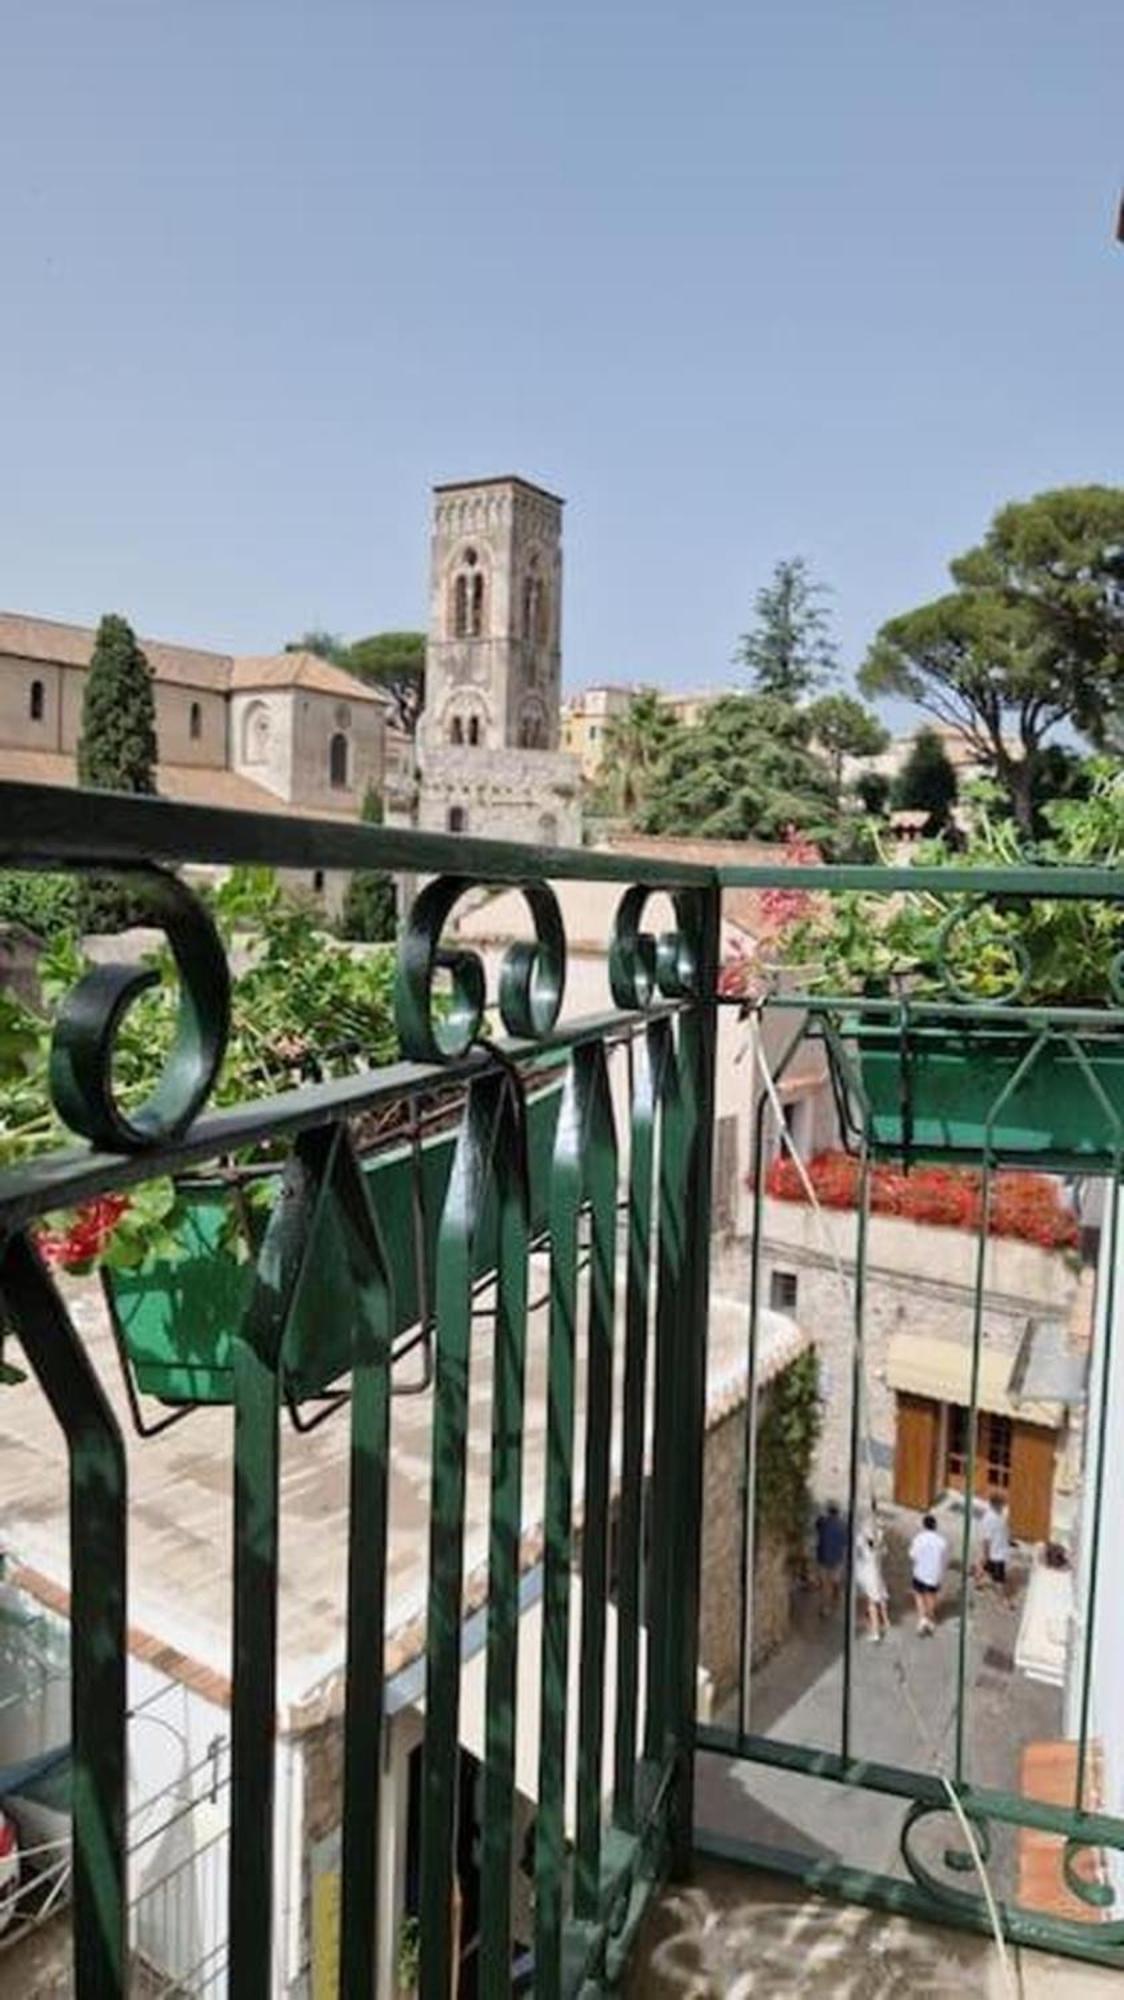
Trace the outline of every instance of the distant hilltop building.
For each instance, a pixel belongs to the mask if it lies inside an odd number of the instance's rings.
[[[158,752],[157,784],[160,794],[190,803],[264,811],[291,811],[357,819],[368,785],[382,789],[390,702],[383,693],[308,651],[241,658],[142,638],[141,645],[153,674]],[[0,612],[0,778],[74,786],[85,682],[96,635],[92,628]]]
[[[562,500],[520,477],[510,476],[440,485],[434,489],[431,552],[431,588],[424,710],[419,722],[416,824],[426,830],[470,833],[543,844],[577,845],[582,837],[579,762],[560,748]]]
[[[654,694],[680,725],[693,726],[716,701],[739,690],[729,688],[717,691],[680,692],[655,688],[643,683],[605,683],[579,690],[567,698],[562,707],[562,746],[580,759],[583,778],[590,782],[598,778],[604,757],[606,730],[613,719],[624,714],[640,694]]]

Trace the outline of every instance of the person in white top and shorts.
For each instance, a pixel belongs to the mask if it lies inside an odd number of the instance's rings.
[[[935,1516],[928,1512],[923,1518],[922,1526],[911,1542],[909,1550],[913,1593],[918,1616],[918,1633],[922,1636],[931,1635],[935,1630],[936,1607],[948,1560],[948,1544],[937,1528]]]
[[[1008,1519],[1003,1495],[997,1491],[990,1495],[981,1523],[980,1536],[980,1553],[975,1568],[976,1581],[981,1583],[988,1578],[1004,1598],[1008,1597],[1007,1568],[1012,1546]]]

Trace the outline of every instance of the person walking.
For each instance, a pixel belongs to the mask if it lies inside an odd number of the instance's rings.
[[[948,1544],[938,1530],[935,1515],[926,1512],[921,1528],[911,1541],[909,1550],[913,1595],[918,1617],[917,1631],[920,1636],[932,1635],[935,1630],[936,1607],[948,1560]]]
[[[856,1585],[864,1600],[868,1630],[867,1637],[870,1642],[877,1643],[883,1639],[889,1627],[888,1592],[884,1575],[882,1556],[882,1536],[875,1522],[860,1534],[856,1543],[855,1564]]]
[[[821,1598],[819,1616],[825,1620],[838,1605],[841,1598],[848,1540],[847,1524],[836,1502],[831,1501],[815,1521],[816,1560]]]
[[[986,1576],[997,1588],[1004,1600],[1008,1602],[1007,1579],[1007,1566],[1012,1546],[1008,1519],[1003,1494],[994,1490],[990,1495],[982,1518],[980,1530],[980,1554],[975,1567],[976,1581],[982,1583]]]

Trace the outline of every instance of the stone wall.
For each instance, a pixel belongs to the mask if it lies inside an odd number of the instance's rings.
[[[741,1619],[742,1504],[741,1493],[746,1409],[743,1401],[708,1431],[704,1460],[699,1659],[713,1681],[716,1707],[736,1688],[740,1669]],[[782,1644],[791,1626],[791,1569],[787,1549],[772,1529],[758,1536],[754,1554],[753,1636],[752,1665],[758,1664]]]
[[[903,1331],[971,1345],[977,1242],[974,1233],[879,1216],[870,1220],[864,1314],[865,1373],[879,1487],[889,1492],[895,1431],[895,1396],[885,1380],[890,1337]],[[819,1497],[846,1492],[850,1445],[853,1313],[812,1211],[806,1205],[767,1199],[763,1208],[762,1303],[769,1305],[774,1272],[794,1274],[797,1288],[793,1317],[814,1332],[822,1370],[824,1425],[817,1452],[815,1486]],[[1031,1317],[1067,1316],[1077,1287],[1077,1273],[1069,1256],[1012,1240],[992,1238],[985,1258],[984,1345],[1013,1359]],[[822,1218],[829,1243],[841,1259],[849,1286],[854,1280],[855,1216],[827,1211]],[[723,1253],[723,1288],[749,1296],[749,1244],[743,1240]]]

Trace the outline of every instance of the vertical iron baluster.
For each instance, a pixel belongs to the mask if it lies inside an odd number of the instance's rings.
[[[231,1824],[229,1857],[230,1989],[241,2000],[267,2000],[272,1985],[273,1840],[277,1659],[280,1438],[283,1339],[328,1192],[322,1162],[331,1138],[313,1129],[298,1139],[267,1227],[245,1316],[232,1341],[234,1400],[233,1686],[231,1720]]]
[[[980,1194],[981,1206],[973,1306],[972,1355],[970,1377],[964,1520],[961,1549],[962,1569],[958,1647],[955,1731],[954,1774],[957,1785],[964,1783],[965,1710],[973,1506],[977,1449],[978,1402],[983,1326],[983,1308],[990,1213],[992,1160],[989,1149],[983,1157]]]
[[[617,1709],[614,1760],[614,1820],[621,1828],[632,1829],[636,1822],[636,1769],[643,1528],[646,1392],[653,1221],[653,1187],[656,1105],[670,1044],[670,1028],[666,1021],[653,1022],[629,1042],[631,1127],[629,1173],[628,1237],[617,1609],[618,1619]]]
[[[420,1993],[423,2000],[449,2000],[453,1977],[454,1850],[458,1768],[465,1490],[474,1246],[486,1187],[498,1095],[506,1089],[506,1078],[492,1073],[470,1084],[438,1237],[436,1268],[436,1366],[433,1422],[429,1582],[426,1659],[426,1726],[423,1765],[422,1838],[420,1896],[421,1942]]]
[[[1110,1217],[1100,1371],[1100,1406],[1098,1415],[1093,1504],[1093,1524],[1089,1556],[1088,1581],[1086,1597],[1075,1801],[1076,1812],[1084,1810],[1089,1733],[1092,1671],[1102,1527],[1103,1488],[1109,1429],[1112,1382],[1111,1366],[1116,1306],[1117,1266],[1120,1251],[1121,1161],[1115,1162],[1110,1199]]]
[[[365,1180],[348,1139],[341,1134],[335,1151],[333,1181],[355,1287],[356,1315],[353,1343],[349,1493],[348,1602],[341,1876],[340,2000],[373,1993],[379,1943],[377,1873],[381,1817],[381,1779],[390,1425],[390,1360],[394,1314],[390,1275],[382,1237]]]
[[[535,2000],[560,2000],[562,1989],[563,1876],[565,1861],[565,1753],[568,1664],[578,1240],[582,1182],[582,1094],[577,1050],[570,1059],[556,1131],[550,1194],[550,1300],[547,1373],[547,1419],[544,1524],[539,1779],[539,1803],[535,1847],[536,1932],[535,1939]]]
[[[764,1186],[763,1151],[765,1118],[772,1105],[769,1093],[755,1063],[749,1086],[754,1135],[751,1154],[753,1195],[750,1252],[749,1309],[746,1362],[746,1398],[742,1443],[742,1463],[739,1502],[740,1555],[738,1585],[739,1605],[738,1731],[744,1738],[749,1732],[750,1720],[753,1592],[755,1541],[758,1363],[761,1301],[760,1294]],[[779,1083],[808,1030],[802,1022],[788,1043],[772,1074],[773,1085]],[[761,1034],[764,1020],[759,1015],[755,1033]],[[753,1105],[754,1095],[759,1091],[757,1103]]]
[[[860,1153],[860,1168],[856,1230],[855,1274],[853,1292],[852,1391],[846,1521],[848,1538],[846,1558],[844,1604],[844,1643],[840,1753],[845,1761],[850,1755],[854,1632],[855,1552],[859,1458],[865,1434],[865,1376],[864,1351],[865,1282],[870,1199],[870,1158],[865,1130]]]
[[[617,1148],[604,1044],[598,1041],[579,1052],[586,1098],[583,1146],[583,1190],[590,1208],[590,1257],[587,1335],[586,1436],[582,1554],[582,1605],[577,1778],[575,1913],[579,1918],[595,1918],[599,1906],[605,1681],[606,1604],[608,1584],[608,1527],[613,1371],[612,1366],[616,1241]]]
[[[703,1492],[717,1025],[716,995],[720,952],[721,892],[717,884],[676,899],[697,977],[697,992],[680,1018],[681,1052],[687,1109],[682,1184],[686,1236],[682,1299],[676,1332],[678,1363],[673,1423],[675,1483],[673,1585],[670,1626],[674,1729],[678,1770],[671,1806],[670,1867],[681,1878],[690,1868],[693,1836]]]
[[[648,1680],[645,1725],[645,1754],[648,1760],[663,1763],[672,1721],[671,1695],[671,1597],[679,1582],[674,1576],[673,1527],[675,1516],[674,1476],[676,1401],[681,1389],[676,1380],[676,1331],[683,1308],[682,1289],[687,1219],[685,1197],[686,1114],[681,1083],[682,1051],[678,1036],[672,1040],[664,1067],[660,1104],[652,1458],[647,1585]]]
[[[0,1288],[29,1363],[67,1440],[71,1569],[74,1898],[74,1992],[77,2000],[119,2000],[126,1990],[125,1863],[126,1560],[127,1469],[120,1429],[56,1288],[25,1236],[17,1234],[4,1246]]]
[[[527,1272],[530,1204],[526,1112],[521,1086],[513,1076],[500,1079],[492,1157],[498,1200],[498,1253],[495,1306],[489,1560],[480,1978],[481,1993],[506,1993],[511,1977],[511,1923],[512,1841],[515,1795],[515,1764],[525,1367],[527,1328]]]

